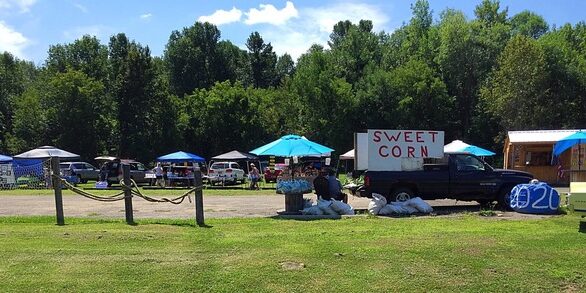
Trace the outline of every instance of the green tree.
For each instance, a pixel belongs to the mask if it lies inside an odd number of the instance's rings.
[[[352,85],[343,78],[337,76],[337,72],[333,65],[333,59],[329,52],[318,46],[313,46],[308,52],[300,57],[295,75],[291,82],[290,89],[298,99],[298,114],[292,112],[291,115],[296,115],[300,118],[298,130],[309,138],[322,142],[327,142],[335,148],[344,149],[350,147],[351,142],[350,137],[357,126],[353,122],[354,112],[356,108],[357,102],[352,91]]]
[[[83,72],[88,76],[96,80],[104,81],[107,79],[108,65],[108,50],[107,46],[101,44],[96,37],[86,35],[70,44],[50,46],[45,64],[47,69],[53,73],[62,73],[71,70],[75,70]]]
[[[160,125],[160,118],[166,113],[161,108],[168,107],[168,102],[161,102],[161,99],[166,99],[166,92],[158,87],[165,85],[161,82],[157,82],[155,63],[150,54],[150,50],[133,41],[129,41],[125,34],[119,34],[110,38],[110,49],[112,93],[117,103],[117,122],[118,152],[121,157],[134,158],[148,162],[155,157],[161,137],[161,127],[171,127],[171,125]]]
[[[339,76],[345,78],[350,84],[354,84],[363,76],[367,66],[376,66],[380,64],[381,56],[381,49],[379,39],[372,31],[372,21],[361,20],[359,24],[355,25],[348,21],[337,23],[334,27],[334,33],[330,36],[334,38],[329,42],[333,45],[331,53],[333,59],[332,63]]]
[[[477,5],[474,12],[478,20],[483,23],[490,26],[498,23],[503,24],[507,22],[508,14],[508,8],[500,9],[500,1],[496,0],[483,0],[481,4]]]
[[[285,78],[289,78],[294,75],[295,71],[295,65],[292,58],[289,54],[286,53],[284,54],[278,58],[276,65],[275,72],[276,70],[276,84],[274,85],[281,85]]]
[[[264,41],[258,32],[253,32],[246,41],[246,46],[248,49],[248,57],[252,81],[251,84],[256,88],[266,88],[275,84],[275,70],[277,61],[277,57],[273,50],[271,43],[265,43]]]
[[[99,136],[101,121],[99,110],[102,106],[102,98],[105,93],[105,86],[100,82],[79,71],[71,70],[64,73],[57,73],[50,78],[47,92],[43,93],[41,104],[46,113],[46,120],[42,122],[31,124],[35,126],[31,131],[36,131],[41,128],[43,122],[47,125],[46,131],[47,139],[50,143],[78,154],[85,159],[91,159],[98,154],[99,142],[96,141]],[[32,109],[20,109],[30,114],[40,112],[33,107]],[[28,96],[23,103],[27,105],[33,100],[35,96]]]
[[[16,154],[35,148],[42,145],[46,144],[47,134],[47,111],[42,105],[42,98],[39,90],[35,87],[29,87],[19,98],[14,100],[14,122],[12,132],[8,133],[6,139],[7,149],[9,153]]]
[[[512,29],[513,34],[519,34],[533,38],[537,39],[548,31],[549,27],[546,21],[540,16],[532,12],[525,10],[513,16],[510,21]]]
[[[30,62],[20,60],[7,52],[0,54],[0,149],[4,151],[7,149],[7,138],[12,131],[13,117],[13,104],[17,102],[19,96],[33,83],[37,73],[36,67]]]
[[[561,127],[568,128],[578,128],[586,124],[586,115],[582,114],[586,112],[586,43],[582,40],[586,39],[586,24],[582,22],[573,27],[567,24],[558,29],[543,35],[538,41],[544,51],[549,73],[548,85],[552,99],[564,107],[564,111],[557,112],[549,114],[555,119],[561,123]]]
[[[503,128],[512,130],[537,129],[557,125],[551,114],[563,110],[557,102],[551,99],[547,84],[548,74],[544,51],[535,40],[522,36],[515,36],[506,46],[498,61],[498,68],[493,74],[486,86],[482,88],[481,95],[489,111],[498,117]]]
[[[245,88],[239,83],[234,84],[227,82],[217,83],[210,89],[198,89],[191,95],[186,97],[185,104],[189,118],[186,129],[187,133],[185,139],[189,148],[204,156],[209,157],[238,148],[240,150],[248,151],[273,137],[278,126],[275,117],[271,103],[273,90]]]
[[[189,27],[185,27],[182,31],[173,31],[170,36],[165,50],[164,57],[168,67],[171,91],[176,95],[181,97],[192,92],[198,88],[208,88],[212,86],[215,81],[229,79],[229,76],[222,76],[222,72],[226,75],[224,65],[219,54],[218,42],[222,34],[214,24],[197,22],[193,26]]]

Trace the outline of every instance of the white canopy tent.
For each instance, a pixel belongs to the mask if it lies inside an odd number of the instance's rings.
[[[354,160],[355,156],[355,150],[353,149],[339,156],[339,160]]]

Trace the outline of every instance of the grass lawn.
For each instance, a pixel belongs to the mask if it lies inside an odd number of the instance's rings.
[[[268,292],[302,291],[313,292],[336,291],[342,292],[433,291],[506,291],[515,292],[538,291],[550,292],[555,291],[580,292],[586,291],[586,233],[578,233],[579,217],[563,216],[534,220],[510,220],[464,215],[452,218],[429,217],[391,218],[357,217],[338,220],[303,221],[270,219],[217,219],[207,221],[211,228],[193,227],[190,221],[168,220],[141,221],[135,226],[126,225],[121,221],[106,221],[68,218],[68,226],[55,226],[53,217],[0,217],[0,291],[98,291],[102,292],[125,291],[175,292],[179,291]],[[302,267],[284,268],[283,262],[304,263]]]

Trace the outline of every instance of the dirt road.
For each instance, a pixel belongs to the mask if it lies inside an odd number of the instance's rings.
[[[257,196],[204,196],[204,209],[206,218],[243,217],[267,217],[276,215],[278,210],[284,210],[284,197],[280,195],[259,195]],[[64,206],[64,213],[66,217],[118,218],[124,218],[124,201],[114,202],[99,202],[79,196],[64,196],[63,200]],[[53,196],[0,196],[0,216],[55,215],[55,205]],[[133,201],[134,218],[194,218],[194,204],[185,200],[182,204],[176,205],[165,203],[151,203],[135,197]],[[479,210],[476,203],[458,202],[451,200],[437,200],[428,202],[433,206],[437,207],[446,206],[453,209],[464,208]],[[356,209],[367,209],[369,199],[350,196],[349,203]]]

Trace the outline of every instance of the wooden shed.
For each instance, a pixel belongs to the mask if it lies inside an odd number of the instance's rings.
[[[577,169],[577,163],[572,164],[572,159],[577,160],[577,155],[572,156],[572,153],[577,153],[577,147],[573,148],[563,153],[556,159],[552,158],[553,147],[559,140],[573,134],[579,130],[535,130],[533,131],[509,131],[504,146],[504,168],[525,171],[532,173],[538,180],[554,184],[569,184],[570,180],[575,181],[572,177],[575,169]]]

